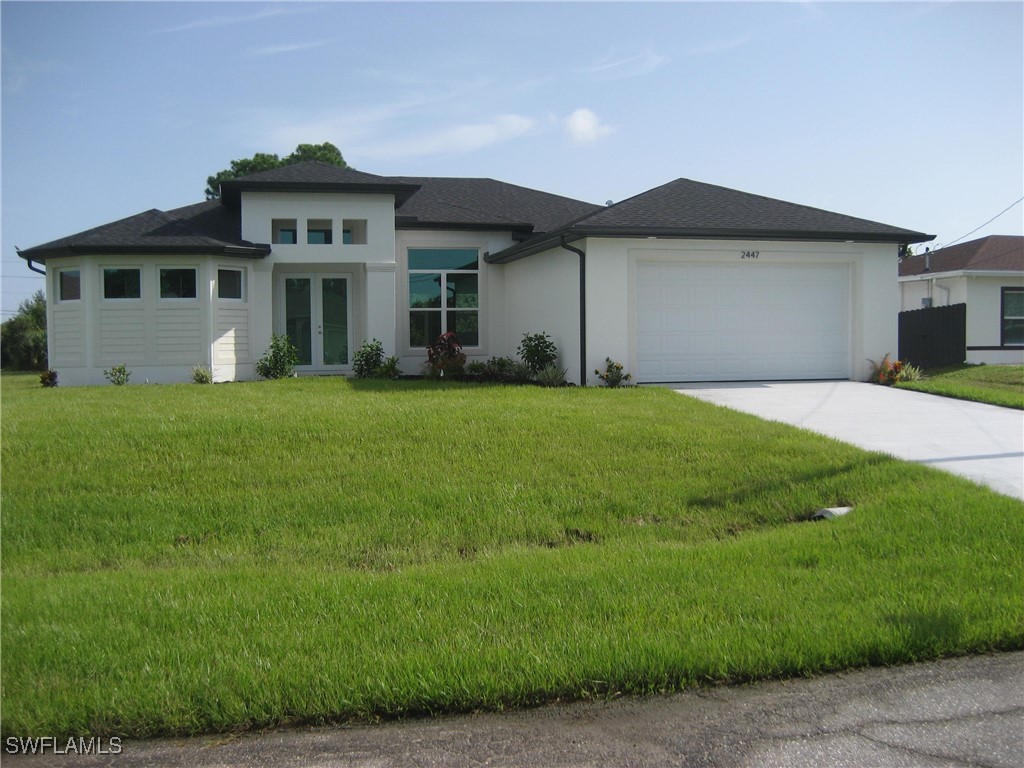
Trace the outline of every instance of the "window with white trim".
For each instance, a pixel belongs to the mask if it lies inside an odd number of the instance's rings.
[[[217,298],[223,300],[244,300],[244,271],[240,269],[219,268],[217,274]]]
[[[135,299],[141,299],[141,268],[103,268],[103,298],[116,300]]]
[[[58,271],[58,301],[62,303],[72,301],[77,301],[81,299],[81,271],[77,269],[62,269]]]
[[[1024,288],[1017,288],[1003,287],[1001,301],[1001,317],[1002,321],[1001,334],[1001,346],[1024,346]]]
[[[462,346],[473,347],[480,345],[479,322],[479,250],[475,248],[408,248],[408,282],[409,342],[411,347],[425,347],[445,332],[454,332]]]
[[[159,268],[159,294],[161,299],[197,299],[197,270],[193,268]]]

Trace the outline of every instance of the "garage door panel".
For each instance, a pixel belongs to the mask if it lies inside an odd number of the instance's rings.
[[[825,378],[849,378],[849,269],[843,264],[781,263],[638,262],[636,283],[637,381],[672,381]]]

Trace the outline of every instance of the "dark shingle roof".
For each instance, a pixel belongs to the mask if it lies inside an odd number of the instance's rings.
[[[613,205],[609,206],[546,237],[532,239],[489,257],[491,261],[504,262],[545,250],[564,237],[567,241],[590,236],[680,237],[701,238],[856,241],[909,243],[927,241],[933,236],[884,224],[753,194],[685,179],[678,179]]]
[[[959,271],[1024,271],[1024,236],[993,235],[964,243],[935,250],[927,254],[920,254],[903,259],[900,264],[899,276],[912,276],[927,272],[936,273]]]
[[[411,228],[426,226],[493,225],[499,228],[516,228],[546,232],[601,210],[601,206],[487,178],[405,177],[395,177],[401,181],[419,186],[419,190],[398,208],[399,226]]]
[[[208,201],[167,212],[153,209],[110,223],[18,252],[23,258],[43,263],[49,258],[95,253],[195,253],[261,257],[269,253],[269,248],[240,240],[238,216],[216,201]]]
[[[237,207],[242,190],[330,192],[334,191],[377,192],[395,195],[396,206],[417,190],[417,186],[394,179],[363,172],[350,168],[343,168],[319,161],[304,161],[222,182],[220,186],[222,200],[231,207]]]

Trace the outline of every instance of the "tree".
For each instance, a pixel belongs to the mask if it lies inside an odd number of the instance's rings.
[[[18,314],[0,326],[0,367],[17,370],[47,370],[46,303],[43,291],[39,290],[29,299],[23,301],[19,307]]]
[[[208,177],[205,195],[208,200],[217,199],[220,195],[219,186],[222,182],[251,174],[265,171],[300,162],[311,161],[318,161],[344,168],[349,167],[338,148],[328,142],[316,145],[310,144],[299,144],[294,152],[282,159],[277,154],[257,153],[251,158],[232,160],[229,168]]]

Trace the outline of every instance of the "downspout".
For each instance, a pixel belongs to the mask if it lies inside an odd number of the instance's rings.
[[[580,386],[586,386],[587,376],[586,347],[586,270],[585,251],[567,244],[565,235],[561,236],[560,243],[561,248],[579,254],[579,294],[580,316]]]
[[[45,276],[46,274],[45,269],[40,269],[34,266],[31,259],[27,259],[27,264],[28,268],[32,271]]]

